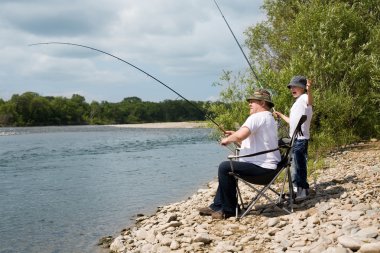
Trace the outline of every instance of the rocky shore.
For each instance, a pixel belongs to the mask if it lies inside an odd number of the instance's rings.
[[[209,205],[213,198],[217,185],[216,181],[210,182],[207,189],[201,189],[187,200],[158,208],[157,212],[152,216],[139,215],[134,226],[127,228],[107,245],[111,252],[161,252],[271,252],[336,253],[360,252],[365,253],[380,252],[380,141],[373,141],[348,147],[330,155],[325,161],[324,168],[312,174],[309,179],[311,185],[312,193],[309,198],[295,205],[293,214],[287,214],[264,203],[241,220],[230,218],[226,220],[214,220],[209,216],[199,216],[197,209]]]

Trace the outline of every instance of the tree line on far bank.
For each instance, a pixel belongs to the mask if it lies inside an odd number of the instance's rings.
[[[121,102],[113,103],[105,101],[100,102],[94,101],[88,104],[83,96],[75,94],[70,98],[46,96],[41,96],[37,93],[33,92],[26,92],[20,95],[14,94],[9,101],[0,100],[0,126],[38,126],[57,125],[116,124],[126,124],[137,123],[160,122],[199,121],[205,120],[205,115],[197,108],[207,108],[211,102],[190,101],[194,106],[183,100],[165,100],[161,102],[153,102],[143,101],[137,97],[130,97],[124,98]]]

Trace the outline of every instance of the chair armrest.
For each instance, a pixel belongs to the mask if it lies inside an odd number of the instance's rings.
[[[265,150],[267,151],[261,151],[256,153],[244,155],[230,155],[226,158],[231,159],[240,158],[247,157],[251,157],[264,154],[267,153],[273,152],[279,150],[279,148],[275,148],[277,149]]]

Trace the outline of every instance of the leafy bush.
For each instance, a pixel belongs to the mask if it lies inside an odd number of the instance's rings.
[[[250,51],[250,60],[255,63],[260,80],[264,80],[264,87],[272,92],[276,110],[288,114],[293,100],[286,86],[293,75],[304,75],[313,80],[314,114],[311,128],[312,136],[310,147],[310,157],[315,159],[335,147],[359,140],[373,137],[380,138],[380,46],[380,1],[338,0],[331,1],[309,0],[266,0],[263,7],[267,14],[267,20],[251,27],[246,30],[246,45]],[[224,122],[230,129],[237,121],[240,125],[247,116],[247,112],[244,108],[244,97],[255,88],[262,85],[248,71],[242,74],[227,72],[221,78],[221,85],[226,88],[220,95],[222,101],[229,105],[216,105],[211,108],[219,121]]]

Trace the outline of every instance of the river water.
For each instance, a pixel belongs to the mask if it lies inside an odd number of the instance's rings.
[[[133,224],[133,218],[137,213],[152,214],[160,206],[182,200],[193,194],[198,189],[216,177],[218,164],[227,157],[228,151],[219,146],[217,142],[210,139],[211,129],[160,129],[126,128],[110,126],[72,126],[62,127],[0,128],[0,252],[50,252],[54,253],[83,252],[101,252],[96,244],[101,237],[109,235],[115,236],[125,227]]]

